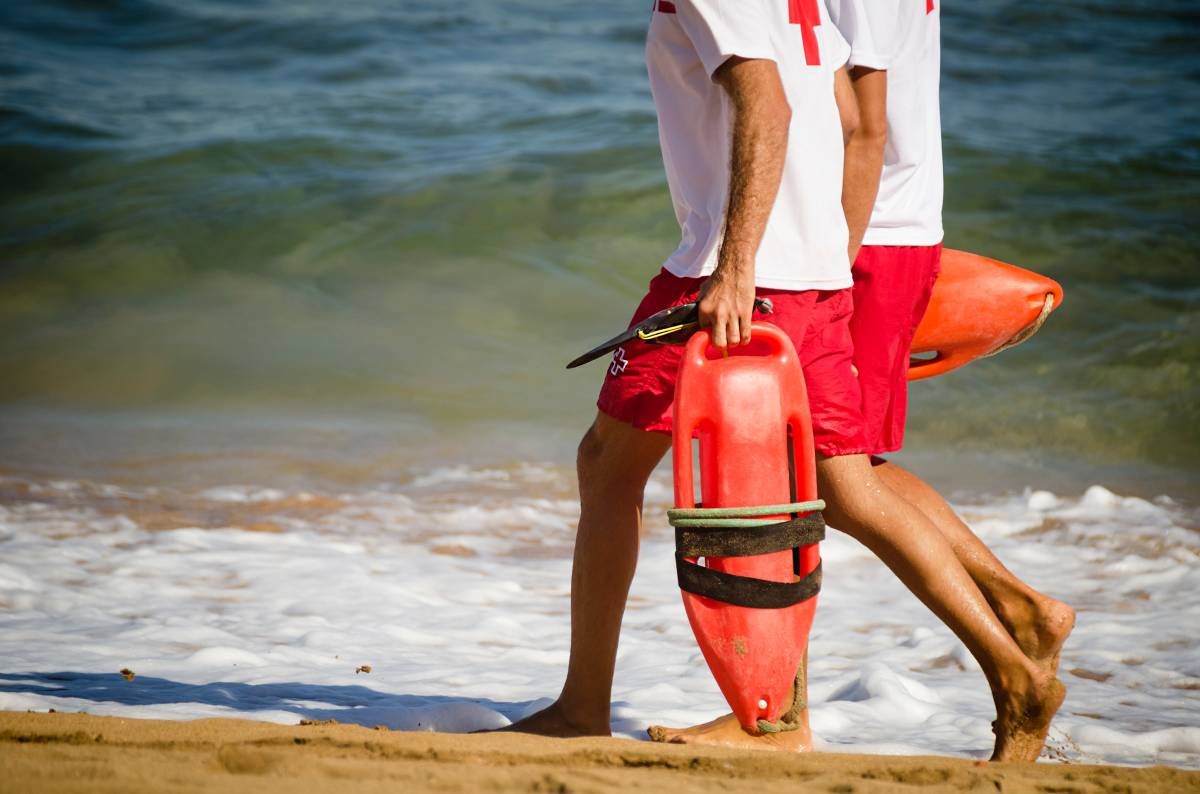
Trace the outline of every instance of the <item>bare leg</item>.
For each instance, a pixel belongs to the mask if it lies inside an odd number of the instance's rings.
[[[571,599],[571,651],[566,681],[558,700],[547,708],[509,726],[506,730],[554,736],[610,735],[611,690],[621,621],[637,560],[643,495],[648,477],[670,446],[670,437],[639,430],[600,413],[580,444],[577,463],[581,506],[573,563]]]
[[[1036,591],[1013,574],[970,529],[939,494],[920,478],[894,463],[875,459],[874,471],[888,487],[926,515],[950,544],[957,558],[980,589],[997,616],[1026,656],[1051,673],[1056,673],[1061,649],[1075,622],[1074,610],[1066,604]]]
[[[851,455],[817,460],[819,491],[827,503],[826,517],[829,523],[863,543],[896,574],[901,581],[962,640],[981,666],[990,685],[998,716],[994,726],[997,738],[992,760],[1037,760],[1052,718],[1066,693],[1056,677],[1025,656],[954,552],[952,545],[921,511],[887,487],[872,469],[866,455]]]

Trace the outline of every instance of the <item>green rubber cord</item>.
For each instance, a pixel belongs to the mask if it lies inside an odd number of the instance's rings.
[[[672,526],[681,527],[707,526],[712,527],[748,527],[761,526],[776,523],[776,519],[762,518],[768,516],[806,513],[824,509],[825,505],[823,500],[761,506],[705,508],[676,508],[668,510],[669,521]]]
[[[749,528],[772,525],[779,522],[779,519],[771,518],[723,518],[710,519],[700,518],[677,518],[670,521],[671,526],[683,528],[698,527],[727,528]]]

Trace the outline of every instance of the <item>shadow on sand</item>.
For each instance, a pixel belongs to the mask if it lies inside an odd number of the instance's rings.
[[[122,675],[64,671],[56,672],[0,673],[0,692],[19,693],[137,707],[176,704],[197,704],[245,713],[245,718],[265,718],[278,722],[279,713],[294,714],[298,720],[328,720],[371,727],[382,725],[394,730],[430,730],[462,732],[500,727],[527,714],[538,701],[507,702],[481,698],[386,693],[358,685],[314,685],[295,682],[258,684],[223,682],[193,684],[139,675],[128,681]],[[635,735],[644,733],[644,723],[618,716],[612,723],[613,732]],[[614,703],[614,712],[619,716],[625,703]],[[240,716],[227,713],[215,713],[211,716]],[[154,717],[145,713],[136,716]]]
[[[192,684],[141,675],[127,681],[122,675],[75,672],[34,672],[30,673],[0,673],[0,692],[22,693],[131,706],[151,706],[173,704],[198,704],[243,712],[251,719],[261,712],[282,712],[296,715],[298,720],[327,720],[371,726],[382,725],[399,730],[435,729],[449,731],[496,727],[506,724],[499,714],[511,720],[525,711],[531,702],[499,702],[491,700],[385,693],[360,685],[313,685],[293,682],[261,684],[222,682]]]

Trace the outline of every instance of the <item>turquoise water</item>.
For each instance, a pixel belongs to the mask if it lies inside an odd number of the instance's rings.
[[[647,2],[257,2],[18,2],[0,10],[0,469],[54,472],[145,451],[151,461],[214,447],[246,466],[239,440],[254,437],[255,454],[316,461],[340,472],[356,446],[386,437],[403,458],[449,460],[471,455],[571,458],[572,442],[590,417],[600,368],[563,372],[566,360],[622,327],[646,283],[676,241],[642,55]],[[1042,271],[1064,283],[1067,300],[1039,335],[1018,349],[915,388],[909,445],[953,481],[962,461],[985,473],[993,462],[1027,481],[1074,471],[1079,479],[1193,496],[1200,451],[1200,66],[1194,50],[1200,15],[1184,1],[1139,6],[1096,0],[1047,4],[950,2],[944,10],[943,107],[947,172],[946,243]],[[384,477],[394,470],[382,463],[362,476]],[[960,473],[961,487],[989,487]]]

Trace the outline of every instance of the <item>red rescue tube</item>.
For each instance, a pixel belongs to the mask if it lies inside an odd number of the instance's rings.
[[[1063,288],[1052,279],[1013,265],[955,249],[944,249],[941,258],[941,270],[933,289],[928,307],[915,333],[911,348],[912,356],[908,376],[909,380],[917,380],[943,374],[958,368],[977,358],[991,355],[1023,341],[1037,331],[1050,313],[1062,304]]]
[[[701,500],[705,508],[766,506],[816,500],[816,480],[811,422],[802,370],[791,341],[774,325],[754,323],[751,344],[730,349],[727,357],[711,345],[707,330],[692,335],[680,365],[674,405],[673,456],[676,507],[695,508],[692,439],[698,438]],[[734,605],[682,591],[685,610],[703,654],[725,698],[745,730],[759,732],[758,720],[777,721],[784,711],[797,668],[804,657],[816,605],[815,596],[783,608],[753,608]],[[814,570],[820,561],[817,543],[800,547],[798,571],[791,550],[746,557],[709,557],[703,562],[708,568],[745,577],[789,583]],[[791,516],[779,515],[771,518],[785,522]]]

